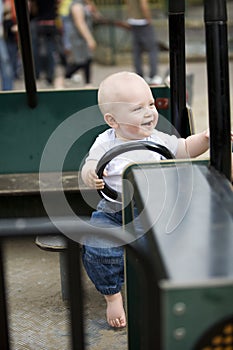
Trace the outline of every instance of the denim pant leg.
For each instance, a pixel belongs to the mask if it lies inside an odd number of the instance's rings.
[[[41,68],[40,64],[39,53],[39,47],[40,47],[39,43],[39,39],[36,20],[31,20],[30,23],[31,38],[32,44],[32,49],[34,61],[35,67],[35,71],[36,79],[39,79],[40,77]]]
[[[143,51],[138,38],[140,33],[140,28],[137,27],[139,26],[132,26],[132,49],[133,59],[135,70],[137,74],[143,77],[143,70],[142,55]]]
[[[87,273],[89,277],[94,284],[96,288],[101,294],[106,295],[110,295],[118,293],[121,289],[122,285],[124,281],[124,248],[122,247],[105,248],[99,247],[92,247],[84,244],[82,257],[84,266]],[[111,213],[106,213],[102,211],[97,211],[93,213],[90,221],[92,225],[99,226],[99,225],[114,226],[114,227],[122,225],[122,217],[121,212]]]
[[[143,52],[147,52],[149,60],[149,75],[151,79],[157,73],[158,59],[158,46],[157,42],[156,33],[152,25],[148,24],[147,25],[137,26],[132,26],[133,46],[133,57],[135,69],[137,74],[143,76],[143,65],[142,56]]]
[[[145,26],[144,42],[144,46],[146,51],[148,52],[149,64],[150,70],[149,74],[150,78],[152,78],[157,74],[158,58],[158,47],[155,29],[154,28],[152,25],[147,25],[149,26]],[[148,39],[145,40],[145,37],[146,38]]]
[[[47,52],[47,57],[46,76],[47,80],[49,83],[53,83],[55,74],[55,61],[54,57],[55,53],[55,47],[56,47],[54,34],[53,34],[46,36]]]
[[[7,47],[4,39],[2,38],[0,38],[0,73],[2,80],[2,90],[12,90],[13,88],[13,74],[9,56],[8,53]]]

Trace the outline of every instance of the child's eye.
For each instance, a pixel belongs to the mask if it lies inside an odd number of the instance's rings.
[[[136,112],[141,110],[143,108],[140,106],[138,106],[134,108],[133,111]]]
[[[150,103],[150,107],[154,107],[155,106],[155,102],[154,101]]]

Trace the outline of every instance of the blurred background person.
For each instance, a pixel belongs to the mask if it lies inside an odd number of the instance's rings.
[[[31,22],[32,48],[34,57],[35,67],[36,79],[39,79],[42,72],[46,73],[45,74],[46,83],[49,85],[53,85],[55,82],[55,69],[60,57],[59,47],[58,43],[57,38],[59,34],[56,22],[59,2],[59,0],[30,0],[29,8],[30,12]]]
[[[69,60],[70,62],[70,57],[72,50],[72,45],[70,39],[70,33],[72,30],[72,19],[70,15],[70,8],[72,1],[73,0],[60,0],[58,11],[59,18],[61,22],[61,43],[63,51],[63,67],[64,71],[66,71]],[[78,74],[73,74],[70,78],[72,79],[66,79],[65,84],[66,85],[72,82],[75,83],[81,83],[82,81],[80,74],[76,73]]]
[[[157,75],[158,63],[158,45],[155,31],[154,27],[152,23],[151,12],[149,7],[148,0],[126,0],[128,11],[128,22],[131,27],[132,31],[132,50],[133,60],[135,72],[141,76],[146,80],[148,84],[157,85],[162,83],[162,78]],[[144,74],[143,65],[143,53],[147,52],[148,58],[148,75]]]
[[[18,28],[15,9],[14,0],[4,0],[4,35],[9,55],[12,67],[13,73],[13,78],[15,79],[19,79],[20,77],[22,67],[20,54],[18,42]]]
[[[60,0],[59,6],[58,9],[58,14],[61,20],[62,26],[62,43],[65,57],[68,57],[71,51],[71,44],[69,36],[70,34],[72,24],[71,23],[70,10],[70,6],[72,2],[72,0]]]
[[[73,0],[70,6],[70,10],[71,26],[69,38],[71,45],[71,52],[68,65],[67,65],[65,77],[70,78],[76,72],[81,69],[84,75],[85,86],[87,87],[91,85],[91,66],[93,58],[93,54],[96,48],[96,43],[95,39],[93,35],[93,18],[101,16],[92,1],[86,0]]]
[[[4,37],[3,16],[3,5],[4,5],[2,0],[0,0],[0,66],[1,86],[2,90],[12,90],[13,88],[13,73],[9,56],[6,44]]]

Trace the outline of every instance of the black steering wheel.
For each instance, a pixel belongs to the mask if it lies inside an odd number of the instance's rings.
[[[121,154],[131,151],[139,150],[143,150],[147,149],[147,150],[155,152],[161,155],[167,159],[175,159],[175,156],[166,147],[159,144],[154,143],[150,141],[135,141],[119,145],[111,149],[104,154],[99,161],[96,168],[96,172],[99,178],[103,178],[103,173],[106,166],[112,159]],[[100,196],[106,199],[108,198],[115,201],[121,199],[121,194],[113,189],[105,183],[104,189],[98,190]]]

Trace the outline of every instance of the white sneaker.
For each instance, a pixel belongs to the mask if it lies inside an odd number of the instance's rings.
[[[144,76],[144,80],[149,84],[150,84],[151,78],[148,76]]]
[[[161,85],[163,80],[162,79],[160,76],[156,75],[154,77],[150,78],[148,84],[153,85]]]
[[[170,86],[170,75],[167,75],[164,80],[164,83],[168,86]]]
[[[74,83],[81,83],[82,82],[82,78],[80,74],[73,74],[70,79],[72,79],[70,80]]]

